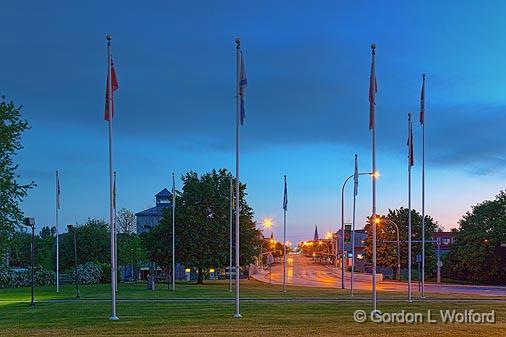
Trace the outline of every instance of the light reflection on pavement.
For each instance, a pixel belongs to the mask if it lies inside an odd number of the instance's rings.
[[[337,270],[332,266],[312,262],[311,259],[299,254],[290,254],[287,258],[287,284],[291,285],[313,287],[336,288],[341,288],[341,269]],[[506,296],[506,287],[498,286],[481,286],[449,284],[436,284],[425,282],[425,291],[429,293],[435,293],[450,294],[454,293],[490,296]],[[377,284],[377,291],[384,291],[407,292],[407,283],[394,281],[379,281]],[[356,273],[354,279],[354,289],[371,291],[371,284],[370,275]],[[283,264],[279,263],[272,266],[272,283],[277,284],[282,284],[283,278]],[[263,282],[269,282],[269,273],[259,274],[253,275],[254,278]],[[413,296],[418,296],[418,281],[413,279],[412,286]],[[345,273],[345,288],[350,289],[350,273]]]

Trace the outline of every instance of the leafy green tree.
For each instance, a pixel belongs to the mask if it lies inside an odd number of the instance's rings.
[[[186,266],[195,267],[198,272],[198,283],[202,283],[205,270],[211,267],[217,268],[228,265],[229,237],[229,187],[231,175],[224,168],[218,171],[214,170],[199,177],[197,173],[190,172],[183,176],[183,188],[176,201],[176,261]],[[261,234],[253,220],[253,211],[246,201],[246,185],[241,184],[240,193],[240,261],[243,266],[252,262],[258,253]],[[143,241],[146,246],[150,259],[167,269],[171,261],[172,241],[172,207],[165,210],[163,218],[159,225],[146,234]]]
[[[12,236],[15,230],[22,220],[23,214],[20,208],[20,204],[26,195],[28,190],[35,186],[34,182],[27,184],[23,184],[18,181],[20,177],[17,173],[18,165],[14,163],[14,158],[18,151],[22,149],[21,137],[24,132],[29,129],[28,123],[21,118],[21,106],[15,106],[13,102],[5,102],[5,97],[2,96],[0,104],[0,255],[7,249],[8,241]]]
[[[443,267],[443,274],[448,277],[477,283],[500,284],[506,284],[506,191],[501,191],[494,199],[485,201],[472,207],[471,211],[466,213],[459,222],[459,228],[454,235],[456,240],[451,246]]]
[[[36,244],[36,261],[38,261],[38,264],[48,270],[54,270],[56,263],[56,227],[52,227],[44,226],[37,237]]]
[[[389,210],[387,215],[379,216],[381,220],[377,227],[377,265],[392,268],[394,275],[397,267],[397,233],[395,225],[392,222],[398,225],[399,229],[399,236],[401,243],[400,247],[401,261],[401,267],[407,268],[408,264],[408,209],[402,207],[395,210]],[[437,258],[432,243],[425,243],[425,249],[426,263],[425,261],[426,272],[434,272],[436,266]],[[416,240],[421,241],[422,237],[421,232],[422,215],[412,208],[411,212],[412,218],[412,241]],[[372,231],[371,224],[368,217],[368,222],[364,228],[368,234],[367,238],[364,244],[364,251],[366,259],[372,262]],[[428,241],[432,240],[432,233],[436,231],[441,230],[437,222],[434,221],[432,217],[425,215],[425,240]],[[416,255],[421,254],[422,248],[421,243],[412,243],[412,263],[413,271],[417,268]]]
[[[41,231],[34,237],[35,245],[35,264],[49,270],[53,268],[55,264],[54,260],[55,256],[55,237],[56,231],[55,227],[43,227]],[[31,232],[26,230],[25,228],[22,228],[13,234],[10,243],[10,250],[9,255],[10,265],[13,266],[25,267],[31,265]]]
[[[85,224],[81,225],[77,224],[75,230],[76,230],[78,263],[83,264],[90,262],[106,264],[110,263],[110,233],[109,226],[103,219],[95,219],[89,218]],[[72,236],[68,233],[64,233],[60,235],[60,267],[62,271],[74,268],[74,249]]]

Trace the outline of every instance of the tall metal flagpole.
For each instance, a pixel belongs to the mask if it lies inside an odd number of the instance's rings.
[[[358,175],[359,177],[358,168],[358,156],[359,155],[355,154],[355,160],[354,183],[354,188],[352,218],[352,235],[351,239],[352,251],[352,264],[351,268],[350,289],[350,293],[353,297],[353,282],[354,278],[355,256],[355,234],[356,212],[356,197],[358,193]]]
[[[286,178],[286,174],[284,177],[284,192],[283,213],[283,253],[284,257],[283,274],[283,292],[286,292],[286,268],[287,264],[286,247],[286,224],[287,202],[287,195]]]
[[[232,274],[233,254],[232,250],[233,230],[233,177],[230,177],[229,196],[229,205],[230,203],[229,212],[229,292],[232,292]]]
[[[107,35],[108,59],[108,99],[109,144],[109,190],[110,194],[109,217],[111,229],[111,305],[112,303],[110,320],[117,320],[119,319],[116,314],[116,276],[115,253],[115,227],[113,205],[113,181],[112,142],[112,103],[112,56],[111,45],[112,35]]]
[[[372,94],[372,99],[370,98],[372,121],[372,125],[370,120],[370,128],[372,127],[372,198],[372,238],[373,242],[372,263],[372,293],[373,311],[376,311],[377,306],[376,281],[376,265],[377,261],[376,254],[377,227],[375,219],[376,217],[376,133],[375,110],[375,96],[377,88],[376,86],[375,65],[375,52],[376,46],[373,42],[371,46],[372,58],[371,81],[370,86],[370,97]]]
[[[409,155],[408,160],[408,301],[412,303],[412,275],[411,277],[412,269],[412,227],[411,204],[411,177],[412,155],[412,143],[411,115],[409,112],[408,117],[408,151]]]
[[[235,198],[236,196],[235,231],[235,312],[234,317],[238,318],[242,317],[240,313],[240,296],[239,259],[239,241],[240,219],[240,196],[239,192],[240,188],[240,173],[239,175],[240,167],[240,122],[241,118],[240,105],[240,73],[241,69],[240,44],[240,38],[236,38],[236,68],[237,73],[236,86],[237,84],[236,93],[236,172],[235,176],[236,182]]]
[[[175,178],[174,171],[172,174],[173,185],[172,192],[172,291],[175,291],[175,217],[176,197]]]
[[[56,172],[56,207],[55,211],[56,239],[56,292],[59,292],[59,238],[59,217],[60,199],[59,201],[60,196],[59,179],[59,174],[57,170]]]
[[[114,175],[113,180],[113,203],[114,215],[113,213],[114,218],[114,222],[116,225],[117,208],[116,204],[117,200],[116,199],[117,195],[116,184],[116,171],[114,171],[113,174]],[[117,269],[118,267],[118,255],[117,250],[118,234],[116,229],[115,227],[114,238],[114,246],[115,248],[114,255],[115,265]],[[116,274],[116,281],[115,279],[116,287],[116,293],[118,292],[118,288],[117,283],[118,285],[117,275],[117,271]]]
[[[422,262],[421,260],[422,267],[421,276],[422,280],[421,293],[421,297],[424,298],[425,296],[425,290],[424,288],[425,284],[424,280],[425,280],[424,274],[425,268],[425,117],[425,81],[426,75],[424,74],[422,75],[423,80],[421,97],[420,116],[420,121],[422,125]]]

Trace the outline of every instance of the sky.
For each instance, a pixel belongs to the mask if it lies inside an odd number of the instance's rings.
[[[274,236],[282,237],[283,175],[287,174],[289,199],[287,239],[293,242],[311,238],[316,225],[321,233],[336,229],[340,222],[341,184],[353,172],[353,156],[358,153],[360,171],[371,171],[371,134],[368,128],[368,94],[371,43],[377,43],[377,120],[378,214],[407,205],[407,113],[414,113],[415,165],[412,172],[412,207],[421,210],[421,127],[417,124],[422,73],[427,73],[426,120],[426,211],[445,229],[457,227],[459,218],[475,204],[494,197],[504,186],[506,167],[504,127],[506,120],[504,17],[506,3],[499,1],[422,1],[256,1],[85,1],[5,1],[1,13],[0,93],[23,107],[23,115],[32,127],[23,137],[24,148],[18,156],[20,181],[38,183],[21,206],[26,215],[35,217],[39,227],[55,223],[55,170],[60,170],[61,194],[60,225],[85,222],[88,217],[108,218],[108,127],[103,118],[107,57],[105,34],[112,33],[114,61],[120,86],[115,95],[114,148],[118,206],[137,212],[154,205],[154,195],[165,187],[171,188],[171,172],[180,176],[191,169],[201,173],[217,168],[235,169],[235,38],[240,35],[248,80],[246,92],[246,121],[241,130],[241,180],[247,184],[248,200],[259,223],[267,216],[275,220]],[[362,228],[371,210],[371,180],[364,176],[360,182],[357,209],[357,228]],[[352,183],[346,192],[345,222],[351,218]]]

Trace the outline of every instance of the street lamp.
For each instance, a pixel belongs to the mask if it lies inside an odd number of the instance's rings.
[[[67,226],[69,234],[72,235],[73,239],[74,253],[74,258],[76,274],[75,284],[76,286],[76,298],[80,298],[79,291],[79,283],[80,273],[78,268],[77,251],[77,241],[76,232],[77,232],[73,225],[69,224]]]
[[[33,218],[24,218],[24,225],[30,227],[31,227],[32,231],[31,246],[31,301],[30,306],[33,307],[35,306],[34,299],[34,280],[35,248],[35,240],[34,242],[35,234],[35,219]]]
[[[344,199],[344,195],[345,187],[348,181],[354,177],[354,174],[347,177],[342,186],[341,195],[341,221],[342,251],[342,263],[341,267],[342,271],[342,289],[345,289],[344,280],[344,264],[345,260],[344,251],[345,247],[344,240],[344,203],[345,205]],[[379,173],[376,171],[374,172],[365,172],[357,174],[360,175],[367,175],[372,176],[375,178],[379,177]],[[337,267],[338,245],[338,240],[336,237],[336,267]]]
[[[390,223],[394,225],[396,229],[397,239],[397,278],[399,282],[401,279],[401,274],[400,267],[401,269],[400,256],[400,246],[399,229],[398,225],[395,222],[388,218],[383,218],[385,219]],[[381,218],[380,217],[376,217],[374,220],[374,221],[376,224],[380,224],[381,220]]]

